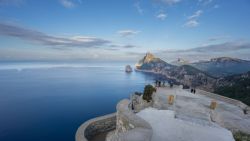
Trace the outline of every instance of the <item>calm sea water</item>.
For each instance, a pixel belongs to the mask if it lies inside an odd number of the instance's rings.
[[[116,105],[119,100],[130,97],[128,96],[135,91],[142,91],[145,84],[152,83],[155,78],[160,76],[155,76],[139,72],[133,72],[129,74],[124,72],[124,66],[127,64],[102,64],[74,64],[70,63],[66,64],[48,63],[0,63],[0,141],[15,141],[19,140],[24,141],[74,141],[75,133],[78,127],[85,121],[91,118],[114,112]]]

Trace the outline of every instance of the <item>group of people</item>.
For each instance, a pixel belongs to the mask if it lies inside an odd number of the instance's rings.
[[[195,95],[196,91],[194,88],[193,88],[191,88],[191,93],[194,93]]]
[[[155,86],[158,87],[165,86],[165,81],[161,82],[163,81],[156,80],[155,82]]]
[[[165,86],[166,82],[165,81],[155,80],[155,87],[165,87],[166,85]],[[170,81],[168,82],[170,87],[172,88],[173,87],[173,83],[174,82]]]

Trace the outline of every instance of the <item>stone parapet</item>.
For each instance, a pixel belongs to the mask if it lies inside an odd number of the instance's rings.
[[[243,110],[247,110],[247,111],[249,110],[249,106],[248,106],[240,101],[238,100],[232,99],[224,96],[209,92],[202,90],[198,89],[200,90],[197,90],[198,94],[204,95],[210,98],[221,101],[237,106],[243,109]]]
[[[117,106],[117,114],[116,131],[111,134],[109,134],[106,140],[109,141],[150,141],[152,137],[153,132],[151,127],[148,122],[136,115],[133,111],[129,109],[129,105],[130,101],[126,99],[121,101],[120,101]]]
[[[75,136],[75,140],[78,141],[88,141],[96,135],[103,133],[108,132],[115,129],[116,127],[116,114],[114,113],[112,114],[111,114],[95,118],[89,120],[83,123],[78,129]]]

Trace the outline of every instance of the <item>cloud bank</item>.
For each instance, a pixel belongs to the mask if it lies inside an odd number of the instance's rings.
[[[184,50],[162,50],[155,53],[167,60],[174,60],[177,58],[183,58],[192,61],[202,60],[206,59],[205,60],[215,57],[222,57],[220,56],[233,57],[243,59],[250,59],[249,57],[250,55],[250,42],[242,41],[230,41],[232,42],[227,42],[216,44],[209,45],[203,46],[198,47]]]
[[[62,47],[97,47],[105,45],[111,43],[111,41],[99,38],[93,37],[82,36],[68,37],[59,37],[45,34],[45,33],[37,31],[30,29],[24,28],[19,26],[2,23],[0,23],[0,35],[2,36],[6,36],[15,37],[20,39],[25,40],[43,45],[53,46]]]

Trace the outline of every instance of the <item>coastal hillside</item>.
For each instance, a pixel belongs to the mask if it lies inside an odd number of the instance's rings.
[[[243,102],[248,105],[250,105],[250,70],[249,72],[241,74],[229,76],[222,78],[218,80],[216,85],[215,90],[214,92],[219,94],[225,96],[242,101]]]
[[[221,57],[217,58],[214,58],[208,61],[204,61],[190,64],[191,65],[194,67],[196,67],[198,69],[208,73],[209,74],[216,77],[222,77],[236,74],[245,73],[248,71],[250,71],[250,61],[233,58],[227,57]]]
[[[191,63],[189,61],[182,58],[178,58],[178,59],[171,62],[169,63],[177,66],[186,65],[187,65]]]
[[[178,67],[177,67],[170,69],[172,70],[167,71],[167,76],[171,78],[172,78],[178,82],[182,83],[181,84],[193,87],[198,87],[205,90],[213,90],[214,84],[216,81],[216,79],[208,74],[200,70],[189,65],[183,65]]]
[[[144,71],[152,71],[150,72],[161,74],[174,81],[182,84],[185,85],[193,87],[199,87],[206,90],[213,90],[213,84],[215,84],[216,80],[214,77],[192,66],[188,65],[177,66],[169,64],[166,62],[156,57],[152,54],[151,53],[147,53],[137,64],[136,66],[137,70]]]
[[[211,62],[216,63],[215,67],[211,67],[210,69],[215,68],[214,73],[221,75],[222,77],[215,77],[215,75],[210,72],[198,69],[192,65],[183,65],[179,66],[171,65],[164,61],[154,56],[153,54],[147,53],[144,58],[138,62],[137,70],[144,71],[149,71],[153,73],[161,74],[167,78],[176,82],[182,84],[186,86],[193,87],[216,93],[225,96],[239,100],[249,105],[250,105],[250,71],[246,73],[232,75],[224,77],[221,74],[225,74],[229,75],[229,70],[224,68],[224,72],[219,66],[222,64],[229,68],[233,66],[232,64],[236,65],[237,63],[241,65],[237,66],[234,70],[241,70],[237,68],[240,68],[242,64],[247,64],[247,61],[236,59],[225,58],[221,58],[211,59]],[[217,73],[219,69],[220,68],[221,73]],[[217,67],[216,71],[216,65]]]

